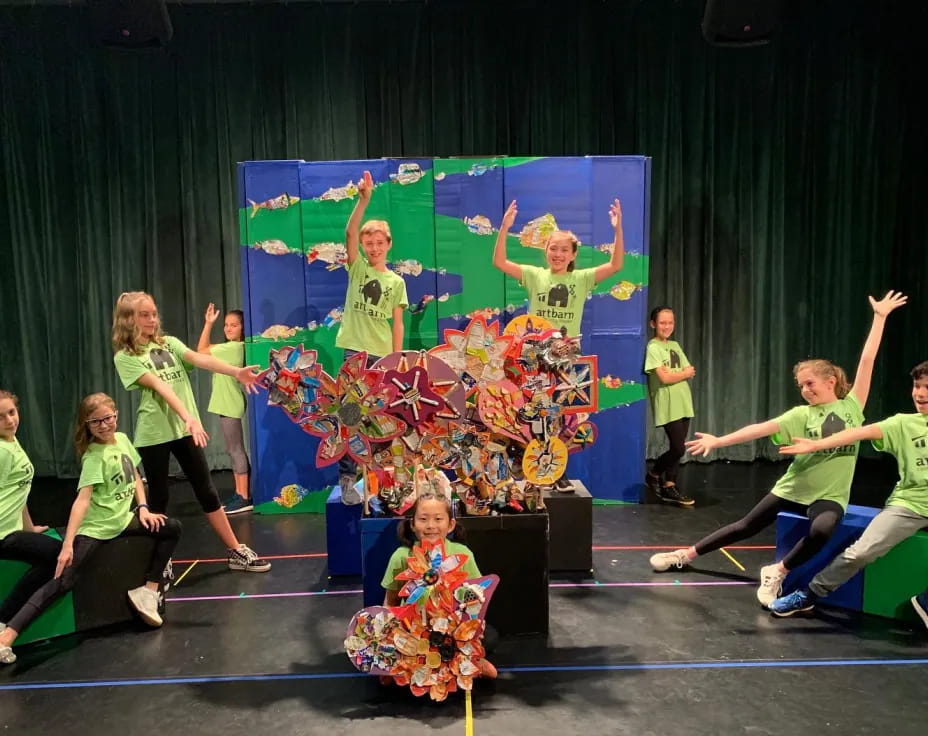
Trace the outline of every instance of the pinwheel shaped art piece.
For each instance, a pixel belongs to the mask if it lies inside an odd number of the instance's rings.
[[[488,325],[484,317],[476,317],[469,322],[465,330],[446,329],[444,333],[445,343],[429,350],[429,354],[440,358],[452,368],[466,385],[471,393],[487,383],[504,379],[504,361],[513,339],[510,335],[499,335],[499,323],[494,321]]]
[[[415,368],[424,368],[426,381],[425,390],[439,395],[442,403],[434,412],[429,413],[427,418],[420,421],[425,422],[432,418],[456,421],[464,415],[467,389],[456,372],[444,360],[425,351],[400,351],[384,356],[371,367],[388,372],[392,371],[402,374],[407,374]],[[406,381],[404,385],[411,389],[410,381]],[[420,420],[415,420],[410,424],[418,425]],[[421,380],[415,387],[422,388]],[[407,407],[409,402],[404,402]]]
[[[318,410],[318,391],[321,381],[322,367],[317,361],[317,350],[305,350],[301,346],[287,346],[269,350],[269,367],[258,375],[256,383],[268,391],[268,404],[280,406],[293,421],[299,421],[302,417]]]
[[[319,411],[308,416],[299,423],[307,433],[321,438],[316,457],[317,467],[323,467],[336,462],[347,453],[356,462],[367,465],[372,461],[372,442],[386,442],[402,434],[407,428],[404,421],[387,413],[386,408],[396,397],[396,388],[383,383],[381,371],[366,368],[367,355],[360,351],[345,361],[335,379],[322,372],[319,390]]]
[[[415,695],[428,695],[438,702],[457,690],[471,690],[475,676],[479,674],[485,653],[482,641],[485,611],[498,581],[495,575],[468,580],[461,569],[467,559],[460,555],[446,555],[444,541],[433,542],[421,542],[412,549],[408,560],[409,568],[397,577],[407,582],[399,595],[410,595],[406,604],[390,608],[375,606],[363,609],[354,616],[347,630],[345,648],[350,660],[360,671],[383,676],[392,676],[397,685],[408,686]]]

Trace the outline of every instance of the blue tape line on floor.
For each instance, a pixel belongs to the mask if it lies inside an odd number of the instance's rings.
[[[928,659],[883,659],[837,660],[774,660],[707,662],[665,662],[606,665],[558,665],[499,667],[500,673],[535,673],[609,671],[677,670],[746,668],[844,667],[849,666],[911,666],[928,664]],[[183,684],[202,684],[232,682],[345,679],[371,676],[360,672],[348,673],[307,673],[211,676],[92,681],[44,682],[0,684],[0,691],[61,689]]]

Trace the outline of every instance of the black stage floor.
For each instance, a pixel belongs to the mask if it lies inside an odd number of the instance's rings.
[[[595,580],[579,586],[560,579],[551,590],[551,632],[547,638],[502,638],[491,658],[501,671],[498,682],[480,682],[473,694],[474,736],[537,734],[661,734],[924,734],[928,632],[882,619],[827,610],[810,617],[775,620],[757,606],[752,583],[760,566],[772,560],[773,529],[743,544],[762,549],[729,548],[747,574],[718,552],[704,558],[693,572],[651,573],[647,559],[658,546],[681,546],[737,517],[755,502],[783,469],[782,464],[716,464],[686,467],[681,480],[698,500],[694,510],[652,504],[594,508]],[[17,664],[0,669],[0,722],[4,733],[101,734],[195,733],[200,734],[304,734],[465,733],[465,704],[459,693],[438,705],[354,672],[341,648],[347,622],[361,604],[358,580],[327,580],[323,516],[243,516],[232,519],[238,535],[266,556],[281,555],[268,575],[233,573],[216,561],[223,554],[183,483],[174,485],[172,510],[186,526],[176,559],[201,560],[172,592],[166,625],[155,632],[133,625],[21,647]],[[861,461],[852,502],[878,505],[893,484],[894,465],[878,461]],[[39,482],[35,517],[62,525],[72,490],[70,482]],[[228,493],[232,477],[220,472],[215,479]],[[190,565],[176,562],[176,575]]]

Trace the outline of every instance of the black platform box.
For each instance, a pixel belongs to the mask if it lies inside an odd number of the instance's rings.
[[[554,491],[544,491],[544,502],[550,518],[549,527],[549,568],[552,573],[582,573],[588,575],[592,574],[592,496],[580,481],[573,480],[574,493],[561,493]]]

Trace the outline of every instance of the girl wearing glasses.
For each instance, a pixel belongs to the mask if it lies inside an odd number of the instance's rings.
[[[181,529],[180,522],[149,510],[138,466],[140,462],[139,454],[126,435],[117,431],[117,411],[113,400],[107,394],[97,393],[85,397],[79,406],[74,438],[75,449],[82,462],[78,494],[73,503],[66,531],[52,579],[37,589],[9,621],[0,635],[0,662],[16,661],[10,649],[18,635],[58,598],[73,588],[79,568],[104,544],[111,539],[130,536],[150,536],[155,538],[155,547],[144,583],[127,593],[130,604],[147,624],[156,627],[163,623],[158,611],[159,597],[158,589],[164,568],[179,540]]]
[[[7,630],[7,624],[32,594],[52,577],[61,545],[60,541],[42,533],[48,528],[33,525],[26,503],[34,473],[33,465],[15,436],[20,422],[17,397],[9,391],[0,390],[0,559],[27,563],[30,567],[0,604],[0,636]],[[0,664],[11,664],[16,657],[6,644],[0,647]]]

